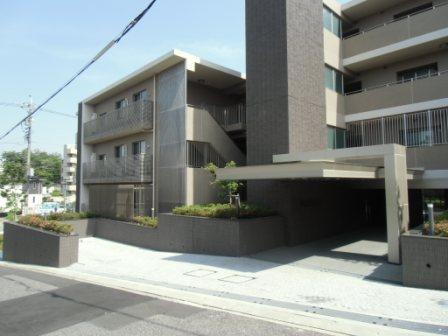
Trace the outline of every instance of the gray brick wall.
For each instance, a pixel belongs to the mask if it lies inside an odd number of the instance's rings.
[[[409,286],[436,289],[448,290],[448,238],[430,237],[410,234],[406,234],[401,237],[402,245],[403,285]]]
[[[247,98],[247,165],[272,164],[272,155],[277,154],[325,149],[327,142],[325,99],[322,1],[308,0],[246,0]],[[277,210],[286,218],[288,243],[292,245],[327,235],[332,232],[340,230],[340,226],[321,214],[339,212],[331,205],[338,203],[331,199],[334,189],[321,185],[311,184],[280,181],[248,181],[248,198],[249,202],[265,204]],[[314,198],[320,195],[324,201],[311,207],[301,206],[292,200],[299,198]],[[312,228],[319,228],[318,233],[310,228],[310,218],[314,218]]]
[[[12,262],[38,265],[54,267],[67,267],[78,261],[78,247],[79,235],[61,236],[50,232],[46,232],[36,229],[17,224],[4,222],[4,236],[3,259]]]
[[[325,149],[327,140],[325,104],[322,2],[313,0],[246,0],[247,80],[247,107],[248,165],[272,163],[272,155],[292,152]]]

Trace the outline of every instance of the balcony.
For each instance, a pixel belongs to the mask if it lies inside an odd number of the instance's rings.
[[[84,144],[93,144],[113,139],[122,137],[139,132],[148,131],[153,128],[153,103],[150,101],[143,101],[134,103],[122,108],[106,114],[94,120],[89,121],[84,124]]]
[[[447,98],[448,76],[448,69],[431,75],[419,77],[408,81],[402,81],[365,89],[361,91],[349,94],[345,98],[345,103],[346,115],[371,111],[389,108],[435,100]]]
[[[359,71],[392,62],[398,61],[411,55],[416,56],[420,54],[439,50],[441,44],[448,41],[448,32],[446,32],[448,25],[446,18],[448,17],[448,3],[444,3],[400,19],[393,20],[366,30],[358,34],[347,37],[343,42],[344,60],[344,66],[353,71]]]
[[[145,183],[152,182],[152,157],[143,155],[140,155],[131,157],[109,160],[87,162],[83,164],[83,184],[98,184],[121,183]]]

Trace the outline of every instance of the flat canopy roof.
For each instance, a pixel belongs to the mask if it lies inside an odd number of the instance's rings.
[[[200,58],[182,51],[175,49],[153,61],[132,73],[82,101],[86,104],[95,105],[123,91],[144,81],[181,62],[185,61],[187,70],[189,71],[189,79],[194,80],[204,80],[206,85],[221,89],[232,87],[239,84],[244,84],[245,80],[245,75],[239,72]]]
[[[385,177],[384,164],[384,157],[394,155],[406,156],[406,147],[399,145],[391,144],[366,147],[340,149],[334,150],[326,150],[278,155],[273,155],[273,160],[274,164],[218,169],[217,174],[217,180],[261,180],[284,179],[382,179]],[[421,177],[423,170],[407,170],[407,179],[412,180],[416,177]]]
[[[374,167],[332,162],[297,162],[293,163],[289,163],[229,168],[217,169],[217,180],[264,180],[287,179],[384,179],[384,169],[381,167]],[[420,172],[408,171],[408,180],[414,179],[414,175]]]

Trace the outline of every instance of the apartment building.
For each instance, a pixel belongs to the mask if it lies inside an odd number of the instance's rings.
[[[64,145],[63,154],[61,173],[61,187],[62,195],[64,196],[66,204],[75,204],[76,200],[76,179],[77,157],[77,149],[76,145]]]
[[[354,0],[342,5],[335,1],[289,0],[272,1],[246,0],[247,80],[247,167],[218,171],[218,178],[248,180],[248,201],[266,204],[279,210],[287,220],[289,244],[294,245],[368,226],[380,226],[388,240],[390,262],[400,263],[400,234],[413,226],[422,224],[423,200],[425,192],[438,196],[446,208],[448,181],[448,21],[448,5],[443,1],[399,0]]]
[[[245,81],[242,74],[180,51],[174,50],[83,101],[79,106],[78,157],[78,209],[87,210],[110,217],[129,218],[138,215],[149,215],[162,211],[168,211],[177,205],[212,202],[217,200],[217,194],[210,182],[210,175],[202,169],[210,161],[221,167],[232,160],[241,165],[245,164],[245,135]]]
[[[81,149],[82,175],[79,180],[80,208],[99,209],[134,209],[118,212],[121,216],[139,213],[138,204],[144,204],[144,213],[170,210],[174,205],[209,202],[217,196],[207,182],[208,177],[200,167],[209,162],[221,163],[231,159],[246,167],[220,170],[217,176],[222,179],[237,179],[247,181],[247,200],[277,209],[286,219],[288,244],[295,245],[367,226],[381,227],[389,243],[389,261],[400,262],[400,233],[422,222],[423,201],[425,194],[439,198],[446,208],[448,202],[448,7],[443,1],[409,0],[354,0],[342,5],[334,0],[246,0],[246,35],[247,81],[241,74],[177,51],[165,56],[80,103],[79,142]],[[144,162],[137,167],[147,167],[144,180],[128,180],[129,169],[123,168],[125,156],[133,164],[141,146],[134,144],[143,139],[146,147]],[[129,121],[119,122],[124,110],[141,111],[141,104],[134,96],[145,89],[148,100],[144,118],[130,131]]]

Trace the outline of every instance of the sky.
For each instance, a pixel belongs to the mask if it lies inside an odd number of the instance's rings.
[[[112,39],[148,4],[150,0],[85,0],[67,1],[45,0],[16,0],[12,1],[0,1],[0,103],[24,103],[31,96],[36,104],[40,103],[64,83]],[[158,0],[155,6],[125,38],[71,85],[48,104],[45,108],[75,116],[79,102],[108,85],[173,49],[179,49],[241,72],[245,72],[244,0]],[[33,120],[32,148],[61,154],[64,144],[74,144],[77,128],[77,120],[40,111]],[[4,133],[27,114],[22,108],[0,106],[0,134]],[[23,129],[19,128],[6,138],[0,141],[0,152],[11,150],[23,150],[25,145]]]

